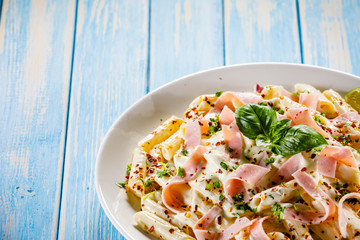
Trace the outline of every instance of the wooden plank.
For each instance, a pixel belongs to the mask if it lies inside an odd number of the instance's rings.
[[[296,2],[292,0],[225,0],[224,12],[225,20],[225,40],[226,64],[233,64],[251,62],[267,61],[276,62],[301,62],[298,25],[297,20]]]
[[[337,69],[358,75],[360,75],[360,60],[359,56],[360,48],[360,2],[356,0],[348,0],[344,1],[332,0],[313,1],[311,0],[300,0],[299,3],[300,16],[302,29],[302,35],[304,63],[318,65]]]
[[[96,157],[101,141],[113,122],[127,107],[146,93],[146,78],[148,47],[148,25],[149,2],[145,0],[127,0],[123,1],[113,0],[87,1],[79,0],[76,33],[76,41],[71,92],[68,135],[67,141],[60,223],[59,234],[59,239],[118,239],[122,236],[111,224],[101,207],[97,197],[94,182],[94,174]]]
[[[223,65],[223,49],[222,4],[222,0],[176,0],[172,1],[164,0],[154,0],[151,5],[151,42],[150,65],[150,91],[164,84],[177,78],[191,73],[210,68]]]
[[[67,110],[75,15],[75,1],[44,1],[40,0],[24,1],[13,1],[3,0],[0,27],[0,132],[0,186],[0,239],[56,239],[61,182],[65,135],[65,127],[67,116]]]

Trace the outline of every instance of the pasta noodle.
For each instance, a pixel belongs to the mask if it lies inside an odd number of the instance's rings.
[[[134,152],[131,164],[128,167],[128,182],[118,184],[141,199],[141,210],[135,214],[134,219],[139,228],[159,239],[200,239],[204,240],[241,239],[353,239],[360,238],[360,220],[358,214],[360,207],[360,174],[359,170],[360,156],[360,114],[349,106],[336,91],[330,89],[323,92],[309,85],[297,83],[294,94],[279,86],[257,86],[255,92],[222,92],[196,97],[185,112],[183,119],[173,116],[168,119],[140,142]]]

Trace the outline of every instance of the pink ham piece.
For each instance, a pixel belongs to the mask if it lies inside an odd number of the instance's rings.
[[[299,102],[299,103],[304,105],[315,110],[317,109],[318,102],[319,98],[319,94],[312,93],[314,94],[306,93],[300,93]]]
[[[279,91],[279,96],[285,96],[291,99],[292,100],[297,102],[298,101],[298,97],[285,89],[281,86],[278,87]]]
[[[235,114],[229,107],[225,105],[219,117],[219,122],[220,120],[221,125],[230,125],[234,120],[235,122]]]
[[[330,139],[331,136],[327,133],[320,127],[318,126],[309,110],[310,109],[302,108],[292,108],[287,111],[286,115],[292,120],[292,124],[296,125],[301,124],[303,124],[314,129],[315,130],[319,133],[325,138]]]
[[[358,193],[348,193],[341,198],[338,205],[338,220],[340,232],[343,237],[343,238],[347,239],[347,219],[344,213],[343,212],[343,205],[344,201],[350,198],[356,198],[360,200],[360,194]]]
[[[249,227],[255,220],[250,221],[248,218],[244,217],[240,218],[238,218],[233,224],[220,234],[220,236],[215,240],[227,240],[231,239],[238,233],[243,229]]]
[[[201,130],[200,126],[199,121],[197,118],[195,121],[190,121],[186,124],[185,129],[185,149],[188,149],[193,148],[199,145],[201,140]]]
[[[185,163],[183,167],[184,173],[184,179],[179,176],[174,177],[163,189],[162,194],[162,200],[165,206],[169,209],[176,213],[184,211],[184,206],[183,192],[189,188],[189,187],[186,183],[195,178],[200,172],[200,171],[207,161],[204,157],[204,153],[208,150],[203,146],[199,145],[194,151],[187,161]]]
[[[292,208],[286,208],[284,212],[284,219],[298,221],[302,223],[319,224],[325,221],[329,216],[334,214],[336,207],[334,203],[331,199],[325,192],[320,189],[316,188],[317,185],[313,178],[304,171],[303,170],[299,170],[293,174],[293,176],[297,182],[306,192],[308,194],[316,201],[322,205],[324,209],[324,212],[317,213],[313,212],[297,212]]]
[[[270,240],[270,239],[265,232],[262,225],[264,220],[265,220],[269,217],[263,217],[263,218],[256,220],[252,226],[251,226],[250,230],[250,234],[253,239],[260,240]]]
[[[216,216],[220,214],[222,210],[219,206],[215,205],[194,225],[193,230],[197,240],[206,240],[204,239],[213,240],[217,238],[218,233],[217,233],[213,231],[206,230],[216,217]]]
[[[243,92],[224,92],[216,101],[214,105],[214,108],[210,110],[210,113],[220,113],[224,107],[224,106],[228,106],[232,111],[235,111],[235,108],[234,103],[238,106],[246,104],[256,104],[263,101],[263,99],[259,96],[253,93]]]
[[[357,164],[354,156],[352,152],[349,148],[345,147],[327,146],[325,147],[324,147],[320,154],[319,161],[318,159],[317,165],[317,169],[322,175],[334,178],[337,164],[338,161],[356,169],[357,169]]]
[[[238,167],[233,173],[229,175],[228,179],[225,181],[224,186],[224,192],[227,197],[230,201],[232,201],[232,197],[234,197],[238,194],[243,194],[244,196],[244,200],[247,201],[249,200],[249,197],[243,183],[245,182],[251,185],[256,185],[256,183],[262,179],[270,170],[269,168],[265,168],[257,165],[249,164],[243,164]]]
[[[337,117],[332,120],[332,123],[336,126],[341,126],[347,123],[348,121],[360,124],[360,113],[354,112],[346,112],[348,113],[344,113]]]
[[[231,149],[230,156],[233,158],[240,158],[242,154],[243,148],[243,137],[237,126],[235,121],[234,121],[229,125],[222,125],[222,129],[225,142],[227,146],[227,147]]]
[[[208,133],[208,129],[209,127],[208,123],[205,119],[201,119],[199,122],[200,127],[201,131],[201,134],[206,134]]]
[[[301,164],[302,159],[303,160],[305,161],[301,153],[299,153],[291,157],[281,166],[277,172],[273,177],[271,180],[271,183],[275,183],[278,184],[282,182],[286,182],[292,179],[293,178],[292,174],[296,172],[300,168]]]

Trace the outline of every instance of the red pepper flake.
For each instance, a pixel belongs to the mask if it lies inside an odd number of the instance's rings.
[[[154,230],[154,226],[151,226],[148,231],[151,232],[155,231]]]
[[[170,227],[169,231],[172,235],[173,234],[175,230],[171,228]]]

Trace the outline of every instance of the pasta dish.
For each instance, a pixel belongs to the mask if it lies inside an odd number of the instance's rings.
[[[213,94],[199,96],[190,103],[182,118],[171,116],[139,143],[133,154],[132,161],[127,168],[127,181],[117,184],[131,194],[135,194],[141,201],[141,210],[134,215],[134,220],[139,228],[160,239],[198,239],[205,240],[246,239],[360,239],[360,219],[358,213],[360,206],[360,176],[359,172],[360,154],[360,114],[344,101],[338,93],[330,89],[322,92],[309,85],[303,84],[295,84],[295,92],[291,93],[280,86],[256,86],[253,92],[217,92]]]

